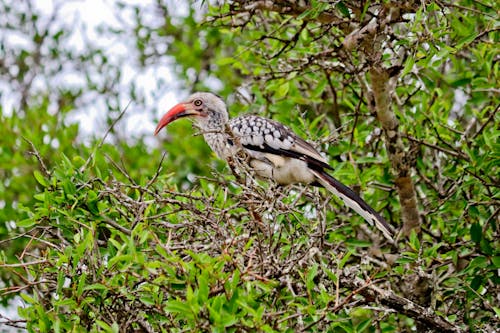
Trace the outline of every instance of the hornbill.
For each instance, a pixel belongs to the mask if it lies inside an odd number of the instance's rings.
[[[272,179],[279,184],[285,185],[294,183],[317,184],[322,185],[365,219],[368,223],[377,227],[387,239],[392,240],[394,230],[390,224],[352,190],[326,172],[333,169],[324,157],[310,144],[298,136],[290,129],[278,122],[254,115],[245,115],[230,119],[225,102],[217,95],[207,92],[197,92],[188,97],[185,101],[174,106],[162,117],[155,130],[155,135],[163,128],[173,121],[185,117],[191,117],[194,123],[201,131],[207,143],[219,158],[226,160],[235,156],[241,148],[248,157],[246,161],[258,177]]]

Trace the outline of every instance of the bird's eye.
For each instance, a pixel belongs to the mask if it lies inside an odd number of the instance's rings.
[[[199,99],[195,99],[197,100],[194,100],[193,104],[198,107],[202,105],[202,101]]]

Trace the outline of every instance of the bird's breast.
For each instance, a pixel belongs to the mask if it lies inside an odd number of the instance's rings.
[[[250,153],[250,164],[258,177],[272,179],[279,184],[286,185],[296,183],[303,183],[308,184],[314,182],[315,178],[309,169],[306,162],[294,158],[290,158],[273,154],[263,153],[259,153],[260,156],[255,156],[255,153]]]
[[[234,143],[231,139],[226,133],[212,132],[204,133],[204,137],[207,143],[210,147],[217,155],[220,159],[227,160],[227,158],[233,155],[237,152],[237,148]]]

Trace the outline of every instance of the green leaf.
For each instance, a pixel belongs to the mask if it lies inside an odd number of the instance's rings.
[[[288,93],[290,86],[290,82],[288,81],[286,81],[278,87],[276,95],[276,98],[284,98]]]
[[[189,306],[186,302],[182,302],[177,300],[172,300],[165,302],[164,309],[164,310],[171,313],[176,313],[181,314],[185,317],[187,317],[194,320],[194,316]]]
[[[26,219],[19,221],[16,222],[16,226],[19,228],[29,228],[33,226],[36,222],[33,218],[30,218]]]
[[[37,303],[36,300],[27,294],[23,293],[20,294],[20,295],[22,299],[26,302],[31,304],[35,304]]]
[[[231,65],[237,61],[234,57],[227,57],[225,58],[219,58],[217,62],[217,65],[222,66],[226,66]]]
[[[76,307],[77,304],[75,300],[66,298],[65,299],[59,300],[54,303],[54,305],[59,306]]]
[[[337,283],[338,279],[337,275],[335,274],[333,270],[329,269],[327,265],[322,265],[322,271],[326,273],[329,279],[335,283]]]
[[[86,281],[86,277],[87,277],[86,273],[82,273],[79,279],[77,288],[77,292],[76,294],[79,299],[82,296]]]
[[[348,8],[344,3],[345,2],[341,1],[336,4],[336,7],[339,11],[344,17],[349,18],[350,16],[350,12]]]
[[[356,326],[356,332],[362,332],[366,331],[370,326],[371,328],[372,320],[371,318],[368,318]]]
[[[33,173],[35,178],[39,184],[43,186],[43,187],[47,187],[48,185],[45,178],[39,170],[35,170]]]
[[[363,248],[370,247],[372,244],[372,242],[358,239],[354,238],[351,238],[345,241],[346,244],[351,246]]]
[[[101,320],[96,320],[97,325],[101,328],[105,330],[107,332],[112,332],[112,330],[111,326],[110,326],[105,322]]]
[[[417,234],[413,229],[412,231],[409,238],[409,244],[412,249],[417,252],[420,250],[420,242]]]
[[[478,290],[481,286],[483,283],[483,279],[484,279],[482,275],[476,275],[473,279],[470,285],[471,288],[475,290]]]
[[[240,281],[240,273],[239,269],[237,269],[233,271],[232,279],[229,280],[229,290],[235,291]]]
[[[119,326],[117,322],[113,322],[112,327],[112,333],[119,333],[120,329],[119,330]]]
[[[500,267],[500,256],[493,256],[491,259],[494,266],[494,269],[499,269]]]
[[[74,195],[76,192],[76,187],[72,180],[66,179],[65,179],[62,184],[64,192],[67,196],[72,195]]]
[[[486,255],[490,256],[494,254],[494,250],[493,248],[490,240],[483,238],[479,243],[481,251]]]
[[[400,256],[396,261],[396,263],[401,264],[414,263],[416,260],[417,259],[410,256]]]
[[[475,258],[471,260],[471,261],[467,267],[467,269],[479,268],[483,268],[487,267],[488,263],[488,259],[486,257],[482,256],[479,256]]]
[[[108,267],[112,267],[119,262],[131,263],[134,261],[135,257],[136,256],[129,254],[125,254],[127,255],[119,255],[114,257],[110,259],[108,263]]]
[[[84,287],[84,290],[109,290],[107,289],[109,288],[104,285],[99,283],[95,283],[95,284],[88,285]]]
[[[304,11],[298,16],[297,15],[297,20],[302,20],[313,13],[313,10],[312,9],[308,9]]]
[[[479,223],[473,223],[470,228],[471,239],[476,243],[478,243],[481,241],[482,237],[482,228]]]
[[[478,35],[477,33],[468,33],[468,34],[457,42],[455,46],[456,49],[460,49],[464,47],[466,45],[470,43],[476,39]]]
[[[33,198],[39,201],[43,202],[47,200],[47,196],[46,192],[42,192],[44,193],[38,193],[34,195],[33,194]]]
[[[86,162],[82,157],[77,155],[78,156],[74,156],[72,160],[73,164],[77,170],[78,169],[81,168]]]
[[[413,70],[415,63],[415,57],[413,56],[408,56],[408,58],[407,58],[403,69],[400,76],[403,77],[405,76]]]
[[[343,269],[345,265],[351,256],[354,252],[350,250],[343,256],[338,265],[339,270],[340,269]]]
[[[317,264],[313,264],[308,270],[307,272],[306,279],[306,285],[309,291],[310,290],[311,291],[315,286],[314,278],[315,278],[318,272],[318,266]]]
[[[209,291],[208,274],[206,270],[205,269],[198,277],[198,300],[199,304],[203,306],[203,305],[208,299]]]

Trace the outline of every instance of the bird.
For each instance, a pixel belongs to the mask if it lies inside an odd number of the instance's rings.
[[[164,114],[158,123],[154,133],[155,136],[166,126],[176,120],[187,117],[192,119],[194,126],[199,128],[206,142],[219,158],[227,161],[235,156],[242,149],[247,156],[245,160],[250,168],[258,178],[274,180],[277,184],[286,185],[298,183],[316,185],[320,185],[336,196],[361,216],[371,225],[377,227],[388,240],[393,241],[394,229],[386,220],[350,188],[331,176],[328,172],[333,170],[325,158],[310,144],[284,125],[276,121],[256,115],[244,115],[230,119],[225,101],[219,96],[210,92],[197,92],[192,94],[185,100],[177,104]]]

